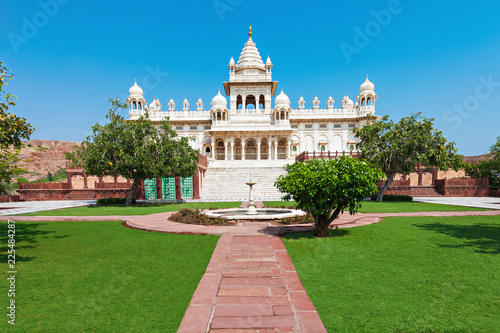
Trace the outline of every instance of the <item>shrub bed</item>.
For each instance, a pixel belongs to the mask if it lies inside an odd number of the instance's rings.
[[[227,225],[227,220],[223,219],[210,219],[209,217],[202,213],[200,209],[196,208],[197,209],[182,209],[178,212],[170,216],[169,220],[176,222],[188,224],[207,225]]]
[[[126,200],[126,198],[107,198],[103,199],[99,199],[96,201],[96,205],[114,205],[125,204]],[[132,204],[134,204],[136,203],[136,199],[132,199]]]

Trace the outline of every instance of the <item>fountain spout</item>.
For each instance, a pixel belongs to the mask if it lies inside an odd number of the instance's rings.
[[[250,178],[249,182],[245,183],[250,186],[249,197],[249,205],[246,215],[257,215],[257,210],[256,210],[253,198],[253,185],[257,184],[256,183],[256,182],[252,180],[252,174],[250,174]]]

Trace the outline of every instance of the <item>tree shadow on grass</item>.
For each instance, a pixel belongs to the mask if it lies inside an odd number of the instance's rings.
[[[45,225],[48,223],[22,223],[16,222],[15,227],[14,243],[15,257],[15,262],[32,261],[37,257],[30,257],[21,255],[19,250],[32,248],[30,249],[37,248],[37,238],[41,237],[46,238],[65,238],[69,235],[59,236],[48,236],[56,231],[50,231],[40,230],[40,227]],[[8,242],[10,238],[8,234],[8,224],[6,222],[0,224],[0,262],[7,263],[9,259],[13,259],[8,257],[8,250],[11,249]]]
[[[283,227],[280,233],[273,233],[275,235],[289,239],[326,239],[322,238],[316,236],[315,232],[313,227],[309,227],[301,229],[297,228]],[[350,235],[350,230],[345,228],[341,229],[330,229],[328,238],[333,238],[346,236]]]
[[[456,238],[465,240],[463,244],[456,245],[438,244],[437,245],[444,248],[472,248],[476,253],[493,254],[500,254],[500,225],[492,224],[486,224],[480,223],[472,225],[455,225],[439,223],[430,223],[428,224],[414,224],[414,226],[418,228],[443,234]]]

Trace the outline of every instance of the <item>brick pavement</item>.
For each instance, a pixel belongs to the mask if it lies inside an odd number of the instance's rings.
[[[220,239],[205,274],[199,284],[178,331],[182,333],[203,332],[316,332],[320,333],[326,331],[314,306],[307,294],[281,239],[273,236],[255,235],[236,235],[224,234]]]

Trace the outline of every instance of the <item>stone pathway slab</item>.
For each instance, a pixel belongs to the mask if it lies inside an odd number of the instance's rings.
[[[326,332],[318,314],[307,294],[280,238],[266,235],[238,235],[224,234],[220,239],[204,276],[199,284],[178,331],[182,333],[206,332]]]

